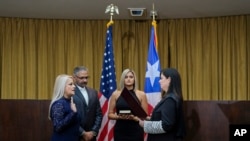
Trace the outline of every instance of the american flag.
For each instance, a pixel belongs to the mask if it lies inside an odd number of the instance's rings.
[[[114,58],[113,51],[112,30],[112,26],[110,25],[107,30],[106,37],[106,43],[103,60],[102,72],[100,84],[99,99],[101,104],[103,115],[104,113],[103,119],[98,138],[98,141],[109,141],[113,140],[113,129],[115,122],[114,120],[109,120],[108,117],[108,105],[109,99],[112,94],[116,89],[117,88],[116,83],[115,63]]]
[[[147,64],[145,77],[145,81],[144,90],[146,94],[148,100],[149,106],[149,113],[151,114],[152,111],[156,104],[160,101],[161,95],[161,89],[159,84],[160,74],[160,63],[157,51],[157,41],[156,26],[156,22],[154,21],[153,20],[152,24],[150,41],[149,46]]]

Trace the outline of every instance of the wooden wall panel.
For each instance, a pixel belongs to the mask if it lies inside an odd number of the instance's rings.
[[[40,128],[41,134],[39,139],[41,140],[39,141],[50,141],[50,139],[52,132],[52,123],[48,118],[48,110],[50,102],[51,101],[46,100],[48,101],[40,101],[40,105],[41,115],[42,118],[40,118],[41,120]]]
[[[187,135],[184,141],[225,141],[229,141],[229,124],[250,124],[250,101],[184,101],[184,108],[187,131]],[[13,141],[17,140],[24,141],[49,141],[52,132],[52,128],[51,121],[48,120],[48,108],[50,101],[48,100],[0,100],[0,141]]]
[[[186,141],[228,141],[229,139],[228,132],[229,132],[228,128],[228,124],[229,124],[227,119],[219,108],[217,103],[222,103],[226,104],[228,102],[218,102],[202,101],[204,102],[196,101],[188,101],[190,102],[185,102],[185,113],[187,128],[187,134]]]
[[[0,100],[0,141],[13,141],[17,140],[24,141],[46,141],[50,140],[51,128],[50,122],[47,117],[49,101],[45,101],[25,100]]]

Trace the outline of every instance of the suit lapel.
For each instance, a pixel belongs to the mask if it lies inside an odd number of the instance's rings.
[[[76,87],[76,95],[81,99],[85,106],[87,106],[87,104],[84,97],[83,96],[83,95],[78,87]],[[88,94],[88,91],[87,92]]]
[[[92,98],[89,90],[86,86],[85,89],[87,93],[88,97],[89,102],[88,100],[88,105],[90,105]]]

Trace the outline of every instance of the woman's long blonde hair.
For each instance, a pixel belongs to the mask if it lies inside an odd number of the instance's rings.
[[[51,107],[55,101],[56,101],[63,97],[65,92],[65,87],[68,79],[73,79],[72,76],[64,74],[60,74],[62,75],[58,75],[55,81],[53,93],[51,102],[49,108],[48,114],[48,118],[51,119],[50,113],[51,109]]]

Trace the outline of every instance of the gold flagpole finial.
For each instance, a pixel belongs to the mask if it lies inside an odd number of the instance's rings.
[[[113,4],[111,4],[107,6],[105,12],[106,13],[110,13],[110,20],[108,24],[107,23],[107,27],[108,27],[112,24],[114,23],[112,19],[112,16],[115,14],[119,15],[117,14],[119,14],[119,10],[118,7]]]

